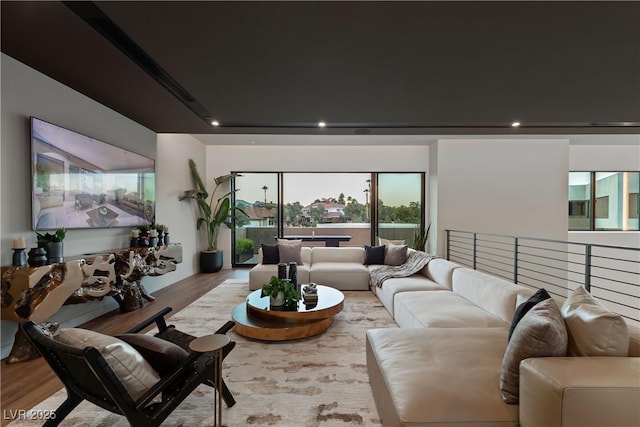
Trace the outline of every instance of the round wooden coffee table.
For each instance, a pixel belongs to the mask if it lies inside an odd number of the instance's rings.
[[[333,287],[318,285],[318,300],[316,304],[310,305],[301,300],[297,306],[297,310],[270,309],[269,297],[261,297],[261,290],[257,290],[248,295],[246,302],[240,304],[233,309],[232,318],[236,322],[235,331],[239,334],[246,337],[266,341],[282,341],[299,339],[313,336],[323,333],[332,325],[334,316],[343,310],[344,294]]]

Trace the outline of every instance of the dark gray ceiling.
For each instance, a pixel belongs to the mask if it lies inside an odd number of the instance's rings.
[[[638,133],[640,122],[640,2],[306,2],[194,2],[180,1],[74,2],[69,6],[59,2],[2,2],[2,48],[3,52],[157,132],[198,133],[418,133],[509,133],[512,120],[522,121],[521,133]],[[330,129],[316,130],[318,120],[325,120]],[[209,118],[219,120],[220,129],[207,124]],[[116,40],[117,47],[95,29]]]

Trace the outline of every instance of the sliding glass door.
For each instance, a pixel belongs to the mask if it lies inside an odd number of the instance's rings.
[[[424,224],[424,173],[378,173],[377,178],[376,194],[377,198],[377,209],[376,213],[377,225],[377,236],[384,239],[391,240],[398,243],[405,243],[413,248],[415,234]]]
[[[244,214],[236,211],[235,218],[235,226],[233,234],[234,265],[255,265],[258,261],[258,251],[262,243],[273,244],[278,232],[279,206],[279,173],[242,173],[234,182],[235,195],[234,200],[235,206],[241,208]]]
[[[305,246],[356,246],[378,244],[378,237],[413,245],[415,231],[424,225],[424,173],[355,173],[313,172],[261,173],[241,172],[234,182],[234,204],[244,210],[245,214],[238,213],[235,217],[236,225],[233,235],[234,265],[253,265],[257,263],[258,250],[262,244],[273,244],[278,236],[291,239],[302,239]]]

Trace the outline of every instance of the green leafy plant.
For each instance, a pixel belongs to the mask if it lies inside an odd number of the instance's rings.
[[[413,249],[421,251],[425,251],[427,242],[428,241],[431,224],[431,223],[425,228],[421,226],[416,228],[414,234],[413,245]]]
[[[272,276],[269,283],[263,284],[261,291],[261,297],[269,296],[275,298],[277,298],[279,292],[283,292],[285,306],[289,306],[297,302],[300,298],[299,294],[296,288],[289,279],[281,279],[275,276]]]
[[[253,252],[253,248],[254,244],[253,240],[249,239],[241,239],[236,242],[236,250],[238,253]]]
[[[156,224],[155,227],[156,231],[157,229],[158,234],[160,234],[164,233],[165,226],[161,224]]]
[[[38,244],[43,244],[51,242],[62,242],[66,236],[66,229],[61,227],[56,230],[53,234],[48,232],[43,234],[36,232]]]
[[[139,231],[140,229],[140,234],[143,235],[147,235],[150,229],[150,226],[145,224],[142,224],[138,226]]]
[[[208,193],[204,184],[200,176],[195,163],[192,159],[189,159],[189,165],[195,188],[184,191],[183,195],[179,197],[179,200],[194,200],[198,207],[200,215],[197,221],[197,229],[204,225],[207,237],[207,251],[217,251],[217,240],[220,228],[223,224],[230,228],[234,227],[229,220],[229,214],[235,210],[247,214],[239,207],[231,206],[229,195],[234,191],[228,192],[217,198],[216,194],[220,186],[228,182],[239,174],[233,173],[217,177],[213,180],[215,185],[212,192]]]

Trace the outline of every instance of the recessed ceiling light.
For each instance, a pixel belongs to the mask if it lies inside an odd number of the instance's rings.
[[[518,127],[522,124],[520,122],[516,121],[514,122],[513,122],[511,126],[514,127]]]
[[[326,122],[322,121],[318,122],[318,127],[326,127]]]
[[[215,127],[219,126],[219,122],[217,120],[213,120],[211,123],[212,126],[217,126]]]

